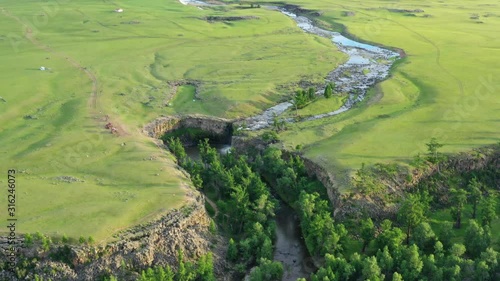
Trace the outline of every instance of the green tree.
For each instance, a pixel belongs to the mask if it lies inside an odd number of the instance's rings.
[[[377,281],[383,281],[385,277],[381,272],[381,270],[377,263],[376,257],[372,256],[365,258],[365,259],[363,263],[362,275],[364,280]]]
[[[424,157],[423,158],[419,152],[412,160],[410,163],[410,165],[418,169],[425,167],[427,164],[427,163]]]
[[[62,240],[62,243],[69,243],[69,239],[67,235],[65,234],[63,234],[62,238],[61,242]]]
[[[398,218],[406,227],[406,239],[407,245],[409,245],[411,230],[416,226],[422,222],[424,218],[425,208],[424,204],[420,200],[419,196],[413,194],[409,194],[405,201],[403,202],[399,211]]]
[[[455,220],[455,227],[459,229],[460,227],[461,229],[461,222],[463,209],[467,200],[467,191],[463,189],[451,189],[450,192],[451,196],[450,197],[450,201],[453,207],[452,207],[450,211],[453,219]]]
[[[437,260],[441,261],[444,257],[444,249],[443,244],[439,241],[437,241],[434,246],[434,254]]]
[[[475,220],[470,220],[465,234],[464,241],[465,246],[467,251],[472,258],[476,258],[480,256],[481,252],[485,251],[489,246],[490,240],[488,230],[486,232],[482,227],[477,224]]]
[[[481,224],[484,226],[490,226],[492,221],[498,217],[496,213],[497,204],[495,199],[494,197],[490,195],[490,196],[486,197],[481,200],[480,208],[479,213],[480,211]]]
[[[422,273],[421,271],[421,276],[426,276],[428,281],[442,281],[443,279],[442,269],[441,268],[437,266],[437,263],[434,255],[432,254],[431,254],[427,256],[422,256],[423,266]]]
[[[485,261],[480,261],[476,264],[475,268],[474,272],[475,272],[474,276],[474,280],[479,281],[486,281],[490,280],[490,276],[489,272],[490,270],[488,266]]]
[[[190,281],[195,279],[196,275],[196,274],[193,269],[191,264],[187,262],[184,262],[184,258],[183,251],[179,249],[178,254],[178,262],[179,266],[176,275],[176,280],[181,281]]]
[[[431,227],[427,222],[421,222],[415,229],[413,235],[412,240],[419,248],[420,249],[426,252],[431,252],[437,240],[436,236]]]
[[[455,243],[455,245],[454,243],[450,249],[450,256],[453,257],[459,258],[463,256],[463,255],[466,251],[466,247],[462,244],[459,244]]]
[[[209,281],[216,281],[213,270],[213,260],[212,253],[209,252],[201,257],[198,262],[196,271],[198,280]]]
[[[382,250],[378,249],[377,254],[377,260],[380,267],[383,273],[387,276],[392,272],[393,272],[394,266],[394,260],[387,246],[385,246]]]
[[[308,90],[308,98],[310,101],[314,100],[316,96],[315,95],[315,89],[313,87],[309,87]]]
[[[472,216],[473,219],[477,219],[476,218],[477,207],[482,197],[482,186],[480,182],[478,182],[476,177],[475,177],[469,182],[468,186],[469,194],[469,200],[473,207]]]
[[[266,131],[262,136],[262,140],[268,144],[275,143],[279,141],[279,137],[276,131]],[[278,123],[275,125],[278,126]]]
[[[330,98],[332,96],[333,92],[332,86],[329,84],[327,84],[324,91],[324,97],[326,98]]]
[[[403,279],[402,275],[397,272],[394,272],[393,276],[392,281],[403,281]]]
[[[327,267],[320,267],[322,268],[318,269],[316,273],[311,276],[311,281],[323,281],[340,280],[340,278],[338,278],[331,268]]]
[[[48,251],[50,248],[50,246],[52,242],[50,238],[44,236],[41,241],[42,243],[42,247],[44,251]]]
[[[24,243],[26,247],[29,247],[33,245],[33,237],[30,233],[26,233],[24,236]]]
[[[325,254],[325,263],[324,270],[321,275],[319,271],[316,275],[317,278],[318,276],[318,280],[322,280],[326,277],[332,280],[350,280],[354,275],[356,270],[353,265],[350,264],[347,260],[342,257],[336,257],[330,254]]]
[[[484,261],[487,265],[489,269],[489,273],[492,275],[496,273],[498,269],[498,265],[499,265],[498,261],[499,253],[494,250],[490,247],[485,250],[487,251],[482,252],[480,256],[480,261]]]
[[[442,243],[442,244],[445,249],[449,249],[452,245],[452,240],[455,236],[455,234],[453,228],[453,223],[449,222],[444,222],[442,227],[439,233],[439,239]]]
[[[341,224],[334,224],[329,205],[327,201],[320,198],[320,195],[316,192],[310,194],[303,191],[299,195],[299,200],[301,223],[301,227],[303,231],[306,245],[309,251],[314,254],[322,256],[327,253],[342,252],[342,245],[340,242],[347,234],[345,227]]]
[[[409,281],[417,280],[418,279],[423,268],[423,263],[421,259],[418,251],[418,247],[415,245],[410,245],[405,251],[403,255],[403,260],[401,264],[402,273],[404,280]]]
[[[187,157],[184,147],[182,143],[179,138],[169,138],[167,141],[167,146],[172,153],[177,159],[180,166],[181,165],[182,166],[185,161]]]
[[[359,279],[361,276],[361,275],[363,268],[363,263],[364,261],[359,253],[353,253],[350,258],[349,263],[354,269],[354,271],[352,272],[357,273],[351,278],[349,279],[355,280]]]
[[[392,227],[392,222],[386,219],[386,220],[382,221],[381,226],[381,233],[377,236],[376,241],[375,239],[378,249],[383,248],[387,246],[391,252],[392,251],[396,250],[401,244],[404,239],[404,234],[401,229],[396,227]]]
[[[436,138],[432,138],[429,143],[425,144],[428,148],[428,160],[432,163],[437,163],[441,160],[441,156],[439,152],[438,153],[439,148],[443,147],[444,145],[438,142]]]
[[[192,172],[191,176],[191,180],[195,188],[201,189],[203,186],[203,180],[200,175],[201,174],[193,174]]]
[[[271,239],[269,237],[265,236],[264,241],[262,244],[258,254],[257,258],[262,258],[270,260],[272,260],[273,254],[273,248]]]
[[[219,154],[216,149],[211,147],[209,143],[209,139],[200,140],[200,141],[198,146],[200,151],[200,156],[202,161],[205,166],[206,169],[213,166],[220,166],[220,159]]]
[[[293,99],[293,102],[296,108],[300,108],[299,109],[305,106],[309,100],[308,95],[304,90],[298,90],[295,95]]]
[[[238,257],[238,251],[237,246],[235,242],[232,238],[230,238],[227,253],[227,260],[235,262]]]
[[[374,237],[375,235],[375,228],[373,222],[370,217],[366,219],[361,221],[361,228],[360,233],[363,240],[362,252],[364,253],[366,249],[367,246]]]
[[[281,263],[276,261],[273,261],[265,259],[260,259],[259,264],[255,269],[251,272],[249,277],[250,281],[278,281],[282,279],[283,273],[283,267]]]

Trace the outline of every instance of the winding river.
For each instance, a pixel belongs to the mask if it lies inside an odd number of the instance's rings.
[[[358,42],[350,39],[337,32],[326,30],[318,27],[314,25],[312,20],[304,16],[298,15],[282,7],[266,6],[265,8],[278,11],[291,18],[297,23],[297,26],[306,32],[330,39],[332,43],[341,51],[348,55],[348,60],[343,64],[331,71],[325,78],[325,85],[330,82],[334,82],[336,86],[336,92],[349,94],[346,101],[340,108],[332,108],[332,111],[326,113],[310,116],[301,121],[307,121],[314,120],[336,115],[349,110],[357,103],[363,100],[369,88],[378,82],[387,78],[392,64],[400,57],[399,53],[376,46]],[[286,101],[278,104],[264,111],[260,114],[247,118],[242,123],[246,124],[246,128],[241,129],[252,131],[263,129],[271,126],[275,117],[281,115],[286,111],[293,107],[292,101]],[[214,6],[211,4],[197,0],[179,0],[183,5],[206,6]],[[324,88],[316,89],[317,96],[323,94]],[[286,122],[295,122],[294,118],[287,118]]]
[[[295,14],[283,8],[269,7],[277,10],[293,19],[301,29],[308,33],[331,39],[332,43],[338,47],[341,51],[348,55],[348,60],[343,64],[329,73],[325,78],[325,83],[334,82],[336,86],[335,92],[348,93],[348,97],[345,103],[340,107],[329,112],[308,117],[304,121],[319,119],[339,114],[348,110],[356,104],[364,99],[368,89],[376,83],[385,79],[389,75],[389,71],[394,61],[401,57],[398,53],[387,49],[363,43],[357,42],[346,37],[337,32],[330,31],[314,26],[312,21],[306,17]],[[292,107],[294,103],[287,101],[274,106],[266,110],[260,114],[246,119],[247,130],[258,130],[271,126],[274,116],[279,116]],[[323,94],[324,88],[317,89],[316,94],[319,95]],[[295,122],[291,117],[285,121],[291,122]]]

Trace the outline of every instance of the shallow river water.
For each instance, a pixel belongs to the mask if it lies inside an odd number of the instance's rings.
[[[304,243],[300,228],[300,223],[293,209],[281,202],[281,207],[276,216],[276,240],[275,245],[274,260],[282,262],[284,269],[283,280],[295,280],[302,277],[308,277],[315,269]]]

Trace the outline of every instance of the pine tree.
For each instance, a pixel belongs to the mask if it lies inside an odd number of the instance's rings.
[[[383,281],[385,277],[381,272],[381,270],[377,263],[376,257],[372,256],[364,259],[362,272],[363,280],[378,281]]]
[[[311,87],[308,90],[308,99],[311,101],[315,99],[315,89]]]
[[[232,238],[230,238],[227,253],[227,259],[230,261],[236,261],[236,260],[238,256],[238,251],[237,246],[235,242]]]
[[[363,240],[362,252],[364,253],[366,249],[366,247],[374,237],[375,233],[375,230],[374,225],[371,219],[372,218],[366,218],[368,219],[362,221],[361,224],[361,237]]]
[[[488,230],[486,231],[473,220],[470,220],[466,232],[465,236],[464,241],[465,246],[468,253],[471,257],[475,258],[479,257],[480,253],[486,250],[489,246],[490,241],[489,236]]]
[[[406,250],[404,254],[404,259],[401,264],[402,273],[404,280],[409,281],[417,280],[423,268],[423,263],[421,259],[418,251],[418,247],[415,245],[410,245]]]
[[[496,213],[496,206],[497,204],[495,198],[491,196],[484,198],[481,200],[480,209],[480,213],[481,223],[483,226],[487,226],[491,225],[491,222],[498,217]]]
[[[411,230],[419,224],[421,223],[424,218],[425,208],[424,204],[420,200],[419,196],[412,194],[410,194],[403,203],[399,211],[398,219],[405,225],[407,230],[406,233],[406,239],[407,245],[409,245]]]
[[[438,149],[444,146],[443,144],[439,143],[438,142],[436,138],[432,138],[429,143],[426,144],[428,148],[428,160],[432,163],[436,164],[437,163],[441,160],[441,155],[438,151]]]
[[[394,260],[387,246],[386,245],[382,251],[379,249],[377,252],[377,260],[380,267],[383,273],[387,275],[388,274],[392,272],[393,272],[394,264]]]
[[[324,91],[324,96],[325,98],[329,98],[331,97],[333,93],[332,86],[329,84],[327,84]]]
[[[397,272],[394,272],[393,276],[392,281],[403,281],[403,279],[402,275]]]
[[[450,211],[453,219],[455,220],[455,227],[459,229],[461,226],[462,212],[467,199],[467,193],[468,192],[463,189],[452,189],[450,190],[451,196],[450,200],[453,206]]]
[[[482,186],[480,182],[478,182],[476,177],[475,177],[469,182],[468,186],[470,197],[469,199],[473,207],[472,218],[476,220],[477,207],[482,197]]]
[[[415,228],[412,239],[417,246],[423,251],[427,253],[431,251],[434,246],[436,242],[436,236],[431,227],[427,222],[422,222]]]

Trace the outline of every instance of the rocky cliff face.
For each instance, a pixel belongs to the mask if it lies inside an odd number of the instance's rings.
[[[227,119],[197,115],[189,115],[185,116],[171,116],[158,118],[144,127],[143,131],[152,138],[159,138],[167,133],[175,130],[184,128],[199,129],[213,135],[223,136],[230,138],[232,131],[232,121]]]
[[[167,117],[161,117],[156,119],[150,123],[146,125],[143,129],[143,132],[149,136],[157,139],[167,132],[177,129],[181,126],[180,125],[181,118],[177,116],[169,116]]]
[[[305,157],[301,156],[301,158],[304,162],[305,167],[309,176],[315,176],[323,185],[326,188],[328,196],[334,208],[334,216],[336,215],[336,211],[342,206],[342,202],[338,186],[336,186],[337,182],[335,181],[335,177],[326,169],[315,162]]]
[[[191,202],[180,209],[172,211],[158,220],[131,228],[118,234],[116,241],[103,246],[94,247],[90,246],[67,246],[66,261],[55,261],[54,255],[58,253],[64,253],[64,245],[54,246],[47,252],[40,249],[39,245],[21,249],[20,255],[28,260],[37,259],[33,268],[28,275],[27,280],[34,280],[34,273],[46,279],[50,278],[54,280],[98,280],[103,277],[112,274],[122,280],[135,280],[139,275],[130,269],[136,270],[158,265],[169,265],[174,268],[178,267],[177,260],[178,251],[182,250],[187,260],[193,260],[211,251],[214,257],[215,273],[223,280],[227,280],[224,276],[225,260],[224,255],[226,246],[224,241],[207,231],[211,220],[204,209],[204,196],[193,190]],[[4,270],[0,274],[0,280],[18,280],[14,274]]]
[[[346,179],[347,182],[342,182],[336,179],[334,175],[321,165],[306,157],[300,156],[303,161],[309,176],[314,176],[322,183],[326,190],[334,209],[334,217],[338,219],[349,217],[368,216],[375,219],[395,218],[398,210],[398,205],[394,203],[399,199],[404,198],[406,191],[415,187],[418,183],[427,179],[440,171],[451,170],[460,173],[465,173],[477,170],[488,168],[493,170],[500,171],[500,145],[494,145],[469,152],[453,155],[445,162],[429,167],[422,171],[414,171],[410,176],[407,170],[389,181],[384,182],[385,190],[384,195],[388,195],[392,200],[385,199],[379,196],[365,195],[355,191],[351,192],[341,193],[340,191],[343,184],[348,185],[351,179]],[[264,150],[266,145],[263,141],[257,138],[233,137],[233,147],[238,151],[247,151],[251,147],[258,150]],[[288,157],[292,152],[286,150],[282,150],[284,156]],[[500,188],[500,180],[497,187]]]
[[[466,152],[450,155],[448,159],[438,164],[433,164],[420,169],[413,169],[411,172],[405,169],[390,179],[379,176],[384,187],[384,194],[379,194],[365,195],[355,191],[341,195],[339,201],[340,203],[336,209],[337,216],[342,217],[355,217],[364,214],[372,218],[377,219],[396,218],[399,207],[397,202],[405,198],[406,192],[411,190],[421,183],[429,180],[434,176],[440,174],[462,175],[476,171],[496,171],[497,179],[500,175],[500,146],[498,145],[493,145]],[[440,188],[434,196],[438,196],[443,198],[447,198],[449,193],[449,184],[435,184]],[[500,181],[497,180],[497,186],[491,186],[496,188],[500,188]]]
[[[342,202],[340,194],[338,191],[337,183],[332,173],[317,163],[306,157],[299,155],[299,156],[304,162],[305,167],[307,172],[309,176],[317,178],[323,185],[326,189],[329,197],[336,211],[340,206],[341,206]],[[262,152],[267,146],[267,144],[259,138],[251,138],[245,137],[233,136],[232,141],[232,147],[237,151],[244,152],[248,152],[250,148],[256,149]],[[289,151],[282,148],[283,157],[287,158],[293,153]]]

